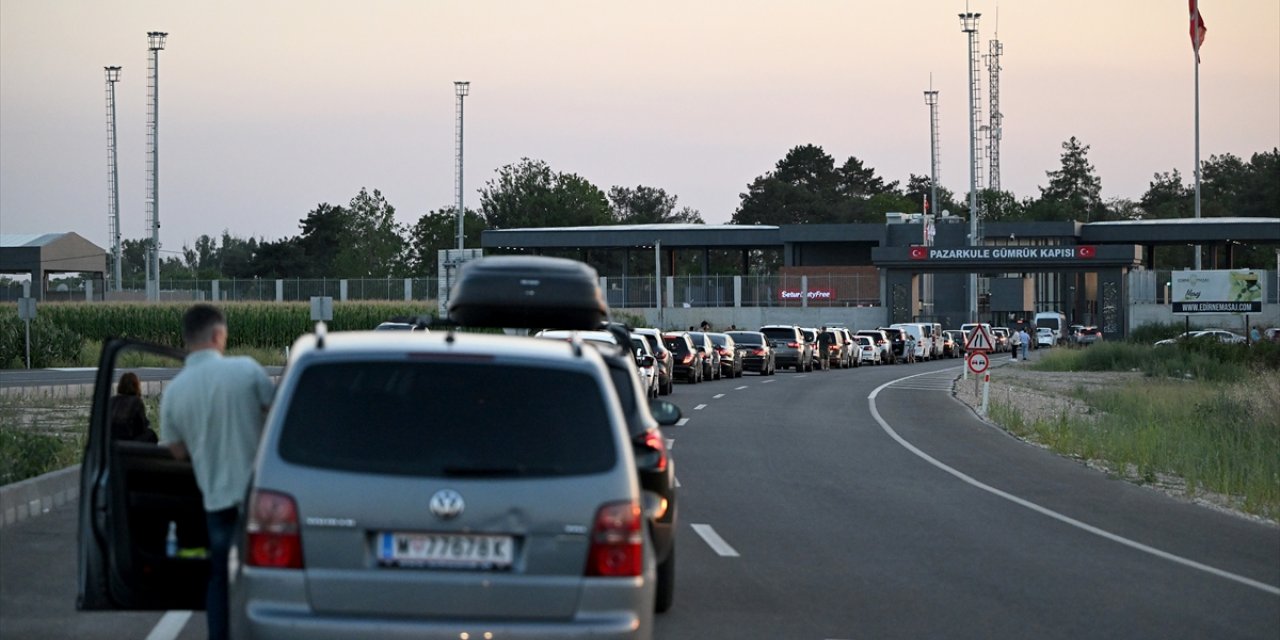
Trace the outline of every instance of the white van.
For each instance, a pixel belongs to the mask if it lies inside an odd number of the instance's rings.
[[[918,361],[924,361],[932,358],[932,344],[930,339],[926,333],[926,324],[920,323],[897,323],[889,326],[901,330],[905,333],[911,335],[915,342],[914,359]]]
[[[1068,327],[1066,317],[1062,312],[1037,312],[1034,317],[1034,324],[1037,329],[1042,328],[1048,328],[1054,331],[1054,344],[1060,344],[1064,343],[1067,337],[1067,331]]]

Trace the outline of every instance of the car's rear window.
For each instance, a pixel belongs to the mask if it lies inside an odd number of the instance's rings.
[[[794,341],[796,337],[796,333],[794,329],[784,328],[764,328],[760,331],[771,340],[781,340]]]
[[[449,361],[387,362],[388,361],[315,364],[302,372],[285,417],[279,444],[281,458],[295,464],[363,473],[439,477],[515,477],[576,475],[606,472],[616,464],[615,444],[600,384],[586,372],[555,368]]]
[[[665,337],[664,342],[667,348],[679,354],[684,354],[690,351],[687,340],[677,337]]]
[[[763,339],[760,335],[752,333],[729,333],[728,335],[734,338],[735,343],[749,345],[758,345],[763,344]]]

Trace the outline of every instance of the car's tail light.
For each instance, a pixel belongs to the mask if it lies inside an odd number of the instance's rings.
[[[657,353],[656,358],[658,361],[665,362],[668,356],[668,351],[661,351]]]
[[[604,505],[597,511],[591,537],[591,541],[585,574],[589,576],[620,577],[641,576],[643,566],[643,556],[642,519],[640,506],[633,502],[618,502]]]
[[[724,356],[728,354],[727,350],[722,347],[720,347],[715,350],[721,355]]]
[[[665,471],[668,463],[668,456],[665,442],[662,436],[658,433],[654,431],[648,431],[644,438],[644,445],[649,448],[658,453],[659,457],[655,467],[659,471]]]
[[[801,346],[801,344],[796,342],[790,342],[786,344],[789,348],[793,348],[793,349],[802,347]]]
[[[753,355],[759,356],[763,356],[767,353],[766,352],[763,348],[753,349]]]
[[[690,364],[694,357],[692,353],[688,353],[683,356],[682,360],[682,364]]]
[[[246,527],[248,552],[247,565],[259,567],[300,569],[304,567],[296,503],[290,495],[271,491],[254,490],[250,497]]]

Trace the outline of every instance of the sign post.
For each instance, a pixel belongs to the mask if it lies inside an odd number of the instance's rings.
[[[25,346],[26,366],[27,370],[31,368],[30,345],[31,347],[30,328],[31,321],[36,318],[36,298],[24,297],[18,300],[18,307],[19,319],[25,322]]]
[[[975,396],[978,392],[978,375],[982,375],[983,379],[981,415],[987,415],[990,377],[987,371],[990,365],[990,360],[987,354],[994,350],[994,342],[983,324],[978,324],[965,341],[967,369],[975,374]]]

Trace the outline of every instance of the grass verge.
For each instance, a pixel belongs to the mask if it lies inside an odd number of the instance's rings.
[[[1014,433],[1064,454],[1099,462],[1115,473],[1140,482],[1168,484],[1169,476],[1177,478],[1188,495],[1208,493],[1226,496],[1232,507],[1273,521],[1280,521],[1280,390],[1280,378],[1273,369],[1184,353],[1163,347],[1156,348],[1133,345],[1108,345],[1106,349],[1059,350],[1045,356],[1036,369],[1062,371],[1118,370],[1147,372],[1143,378],[1110,386],[1072,389],[1069,395],[1087,407],[1084,411],[1063,410],[1051,416],[1027,417],[1011,404],[994,398],[989,412],[992,420]]]

